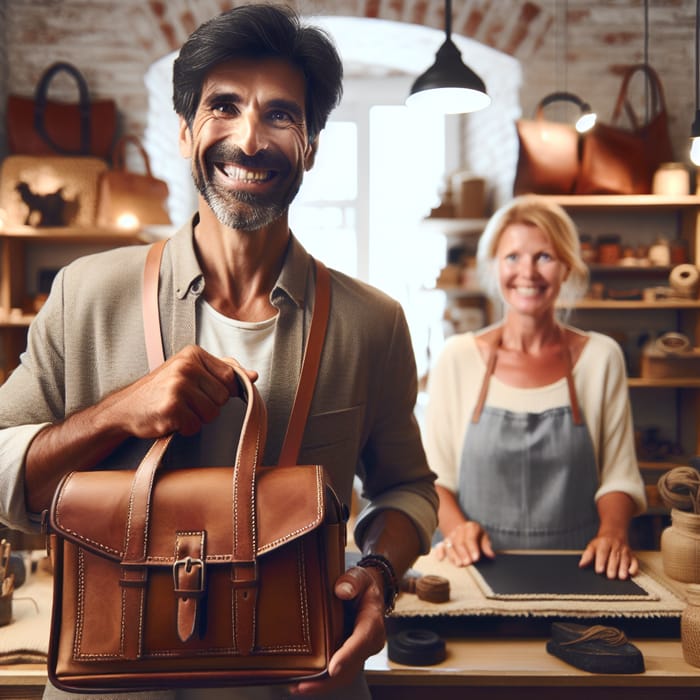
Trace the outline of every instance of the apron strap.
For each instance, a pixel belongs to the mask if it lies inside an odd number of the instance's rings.
[[[567,371],[566,376],[569,393],[572,415],[573,420],[576,425],[583,425],[583,420],[577,398],[577,395],[573,378],[573,363],[571,355],[571,351],[568,343],[564,342],[564,350],[565,360],[567,367]]]
[[[493,344],[491,344],[486,372],[482,384],[479,396],[472,415],[471,423],[478,423],[487,397],[490,378],[493,373],[496,363],[498,347],[500,344],[500,335]]]
[[[478,423],[486,401],[490,380],[495,368],[498,348],[500,346],[502,338],[502,333],[499,334],[490,345],[490,352],[486,371],[472,416],[471,423]],[[566,377],[573,422],[577,425],[583,425],[583,420],[577,398],[577,395],[573,378],[573,364],[570,349],[564,335],[562,342],[564,348],[563,352],[566,366]]]

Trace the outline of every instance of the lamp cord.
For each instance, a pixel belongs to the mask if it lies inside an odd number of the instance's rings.
[[[648,0],[645,0],[644,5],[644,43],[643,47],[644,57],[644,62],[645,66],[649,66],[649,4]],[[644,86],[645,118],[644,123],[647,124],[649,122],[650,106],[649,80],[645,77]]]
[[[452,12],[451,7],[451,0],[445,0],[445,31],[448,41],[451,37]]]
[[[700,51],[699,47],[700,41],[700,0],[696,0],[695,31],[695,97],[696,113],[700,108],[700,58]]]

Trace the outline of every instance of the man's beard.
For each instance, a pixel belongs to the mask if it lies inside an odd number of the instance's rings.
[[[232,190],[217,186],[214,176],[215,162],[225,162],[245,167],[274,170],[282,180],[284,174],[290,172],[289,162],[281,156],[275,156],[265,151],[259,153],[252,157],[246,155],[239,147],[216,144],[207,153],[205,173],[200,162],[193,161],[192,173],[195,186],[220,222],[227,227],[244,231],[258,230],[271,224],[285,213],[296,196],[302,183],[303,174],[301,170],[286,191],[275,190],[267,195],[259,195],[248,192]]]

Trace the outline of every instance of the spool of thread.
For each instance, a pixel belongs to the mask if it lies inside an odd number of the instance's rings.
[[[700,284],[700,272],[696,266],[686,263],[674,267],[671,271],[669,278],[669,283],[674,292],[679,296],[690,298],[697,297]]]

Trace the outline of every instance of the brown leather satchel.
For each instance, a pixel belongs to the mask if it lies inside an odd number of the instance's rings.
[[[172,437],[158,438],[136,470],[74,472],[66,476],[56,491],[50,514],[55,566],[54,602],[48,664],[50,681],[62,690],[103,692],[183,686],[250,685],[292,681],[325,675],[330,658],[343,639],[343,603],[332,593],[335,580],[344,570],[345,510],[332,490],[322,465],[298,466],[283,455],[297,454],[311,398],[325,327],[329,285],[325,266],[317,271],[318,294],[297,397],[278,466],[260,467],[267,426],[265,404],[243,370],[236,373],[246,399],[246,412],[234,466],[167,469],[161,464]],[[158,278],[147,277],[144,284],[146,337],[153,336],[158,318],[157,302],[153,303]],[[150,364],[162,360],[162,343],[148,342]]]
[[[127,215],[134,217],[134,225],[166,225],[172,223],[167,210],[168,186],[166,182],[152,176],[149,156],[139,139],[134,135],[126,135],[118,140],[112,154],[112,169],[103,173],[100,179],[98,212],[97,221],[98,225],[111,227],[120,225],[120,217]],[[132,145],[139,153],[143,162],[145,172],[141,173],[129,171],[126,166],[126,150],[128,145]]]
[[[85,78],[75,66],[66,62],[57,62],[48,67],[41,76],[33,96],[9,95],[6,120],[9,152],[17,154],[28,155],[91,155],[105,159],[109,158],[116,133],[117,119],[116,103],[111,99],[91,100]],[[73,103],[48,100],[50,82],[60,73],[68,74],[76,83],[79,93],[79,102]]]
[[[638,64],[629,67],[625,73],[610,124],[598,123],[583,139],[581,167],[575,190],[577,194],[651,194],[654,173],[662,163],[674,160],[668,125],[668,120],[662,84],[656,71],[647,64]],[[636,73],[642,73],[650,90],[651,102],[650,118],[644,123],[635,113],[628,98],[630,81]],[[632,128],[627,129],[620,126],[623,110],[627,113]]]
[[[528,193],[547,194],[568,194],[573,192],[579,167],[579,135],[573,125],[544,119],[544,104],[540,101],[537,106],[534,119],[518,119],[515,124],[519,145],[519,152],[513,190],[515,195]]]

